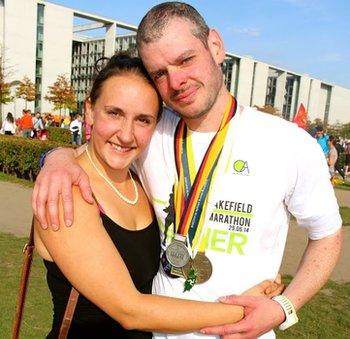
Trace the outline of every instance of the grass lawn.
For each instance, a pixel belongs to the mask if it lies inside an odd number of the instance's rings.
[[[26,239],[17,238],[12,235],[0,233],[0,301],[0,338],[10,338],[13,318],[15,310],[16,297],[23,257],[22,252]],[[48,332],[51,322],[52,306],[50,296],[45,280],[45,269],[40,258],[36,254],[34,258],[26,304],[21,331],[21,338],[27,339],[31,338],[35,339],[44,338]]]
[[[6,174],[0,171],[0,180],[3,181],[15,183],[17,183],[23,186],[28,187],[33,187],[34,185],[34,183],[28,180],[17,178],[16,176],[12,175]]]
[[[333,338],[350,338],[350,283],[340,284],[330,281],[313,300],[306,305],[299,313],[300,322],[287,331],[277,333],[277,338]],[[22,250],[25,239],[17,238],[12,235],[0,233],[0,303],[0,338],[9,338],[14,311],[17,290],[22,258]],[[24,322],[22,326],[21,337],[26,339],[31,338],[35,339],[44,338],[50,328],[52,307],[49,292],[46,286],[45,277],[45,270],[40,258],[36,254],[30,280],[29,292],[25,310]],[[290,282],[291,276],[284,276],[285,283]]]
[[[350,226],[350,208],[348,207],[340,207],[340,213],[343,221],[343,225],[346,226]]]

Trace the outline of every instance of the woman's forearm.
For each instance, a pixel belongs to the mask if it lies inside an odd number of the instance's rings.
[[[141,294],[135,299],[136,303],[134,306],[129,308],[130,312],[121,316],[116,314],[117,317],[122,319],[117,319],[124,328],[167,333],[195,332],[206,326],[222,325],[236,322],[243,318],[243,308],[238,306],[223,304],[216,302],[203,302],[153,295],[147,295]]]

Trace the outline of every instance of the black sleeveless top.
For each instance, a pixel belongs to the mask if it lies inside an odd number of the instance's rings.
[[[141,293],[150,294],[152,285],[153,278],[157,272],[159,265],[160,248],[159,237],[159,229],[156,220],[153,220],[151,224],[144,229],[136,231],[126,230],[118,225],[106,215],[101,212],[102,223],[119,252],[124,261],[127,268],[136,287]],[[130,330],[126,330],[118,323],[82,295],[80,293],[74,315],[68,335],[68,339],[85,338],[107,339],[112,338],[136,338],[134,339],[152,338],[152,334],[148,332]],[[54,262],[43,260],[47,270],[47,282],[52,295],[53,305],[54,309],[52,330],[46,338],[57,338],[70,292],[72,286]]]

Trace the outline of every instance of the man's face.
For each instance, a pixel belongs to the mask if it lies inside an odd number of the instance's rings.
[[[193,35],[191,31],[193,25],[186,20],[174,18],[164,30],[162,37],[154,42],[142,45],[139,51],[146,68],[150,74],[158,89],[165,103],[179,113],[185,118],[194,119],[204,116],[212,107],[215,102],[220,90],[224,86],[221,69],[219,64],[222,63],[225,55],[222,41],[219,35],[215,31],[211,31],[208,38],[208,47],[205,47],[202,41]]]
[[[316,131],[316,138],[322,138],[324,134],[324,131]]]

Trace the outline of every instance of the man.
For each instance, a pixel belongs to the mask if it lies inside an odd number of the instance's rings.
[[[82,118],[80,114],[76,114],[73,119],[69,126],[69,127],[71,134],[71,140],[73,145],[81,145],[82,141]]]
[[[32,119],[31,112],[30,110],[23,109],[22,114],[22,116],[20,120],[20,127],[22,134],[22,136],[26,138],[30,138],[33,128],[33,123]]]
[[[135,166],[154,206],[162,236],[162,266],[154,280],[154,292],[176,297],[212,301],[225,294],[239,294],[247,287],[263,279],[276,277],[281,262],[288,228],[289,212],[295,215],[300,225],[309,229],[309,241],[297,273],[280,300],[231,296],[220,300],[224,302],[239,304],[245,307],[245,318],[237,324],[203,330],[207,333],[227,334],[226,338],[252,338],[267,332],[282,323],[287,327],[296,319],[285,315],[284,308],[301,308],[325,283],[337,260],[341,245],[341,222],[335,197],[329,181],[327,164],[317,144],[307,133],[286,121],[237,104],[225,87],[221,67],[225,54],[222,39],[216,31],[208,28],[204,20],[194,8],[183,3],[171,2],[154,6],[142,20],[138,30],[137,41],[140,56],[166,104],[181,115],[182,119],[165,109],[148,150]],[[62,194],[67,225],[72,224],[71,184],[80,185],[86,200],[92,201],[85,174],[72,162],[72,153],[61,149],[48,156],[33,193],[33,208],[41,223],[46,227],[45,205],[47,201],[53,228],[58,228],[57,207],[57,194]],[[193,338],[201,335],[195,333],[168,337]],[[274,156],[277,152],[283,156],[276,164]],[[186,262],[186,250],[194,260]],[[265,337],[274,337],[273,331]],[[155,337],[167,337],[160,334]]]
[[[316,132],[315,136],[317,141],[321,148],[323,152],[325,157],[327,158],[329,153],[329,149],[328,142],[329,137],[327,134],[326,135],[322,126],[317,126],[316,128]]]

